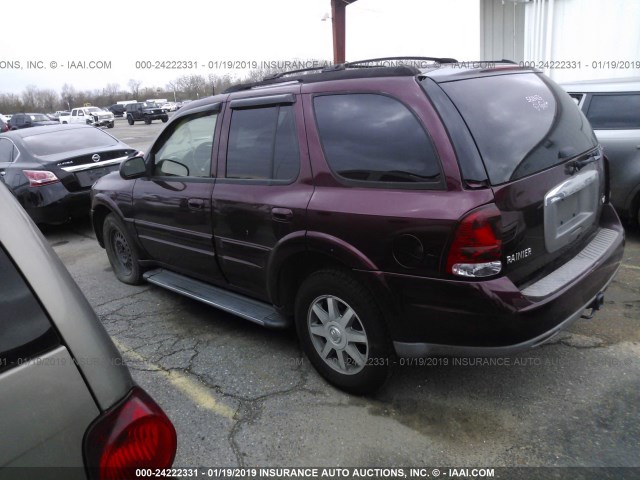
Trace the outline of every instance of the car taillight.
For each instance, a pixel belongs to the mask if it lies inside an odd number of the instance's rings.
[[[136,478],[136,469],[162,469],[171,467],[175,456],[177,445],[177,438],[175,430],[171,422],[162,410],[145,391],[138,387],[134,387],[123,401],[115,407],[101,415],[89,428],[85,435],[84,443],[85,461],[91,479],[108,480],[124,480]]]
[[[55,183],[60,181],[54,173],[49,171],[41,171],[23,170],[23,173],[29,181],[30,186],[34,187],[47,185]]]
[[[502,242],[500,237],[501,227],[501,213],[493,203],[479,208],[466,215],[459,224],[449,251],[446,268],[447,273],[464,277],[484,277],[498,274],[502,270],[501,253]]]

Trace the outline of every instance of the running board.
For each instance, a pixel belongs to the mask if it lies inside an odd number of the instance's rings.
[[[265,327],[279,329],[288,327],[291,323],[287,318],[281,315],[269,304],[240,295],[164,269],[158,269],[146,272],[143,276],[148,282],[186,296],[258,324]]]

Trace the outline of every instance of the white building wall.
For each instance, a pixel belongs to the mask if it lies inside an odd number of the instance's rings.
[[[640,0],[531,0],[525,5],[524,46],[524,61],[547,62],[552,60],[552,67],[561,67],[563,62],[575,62],[576,68],[542,68],[545,72],[558,82],[566,82],[591,79],[640,77]],[[622,63],[622,68],[614,68],[612,62]]]

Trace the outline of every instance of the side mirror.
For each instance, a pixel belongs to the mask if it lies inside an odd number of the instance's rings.
[[[133,179],[140,178],[146,175],[146,165],[142,156],[136,156],[123,161],[120,165],[119,172],[120,176],[124,179]]]

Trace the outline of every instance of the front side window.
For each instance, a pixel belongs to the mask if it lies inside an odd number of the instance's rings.
[[[154,175],[159,176],[175,176],[210,177],[214,133],[217,120],[217,113],[208,113],[186,117],[178,122],[166,138],[155,151],[154,158]]]
[[[594,129],[636,129],[640,128],[640,94],[598,94],[593,96],[589,105],[587,116],[591,124]]]
[[[317,124],[326,159],[332,171],[340,178],[350,181],[384,184],[439,184],[441,177],[440,166],[431,140],[418,120],[408,108],[397,100],[387,96],[375,94],[342,94],[317,96],[314,100],[314,105]]]
[[[299,172],[299,148],[295,126],[293,106],[288,105],[277,106],[233,111],[231,122],[227,155],[226,178],[239,179],[276,180],[289,181],[295,179]]]

